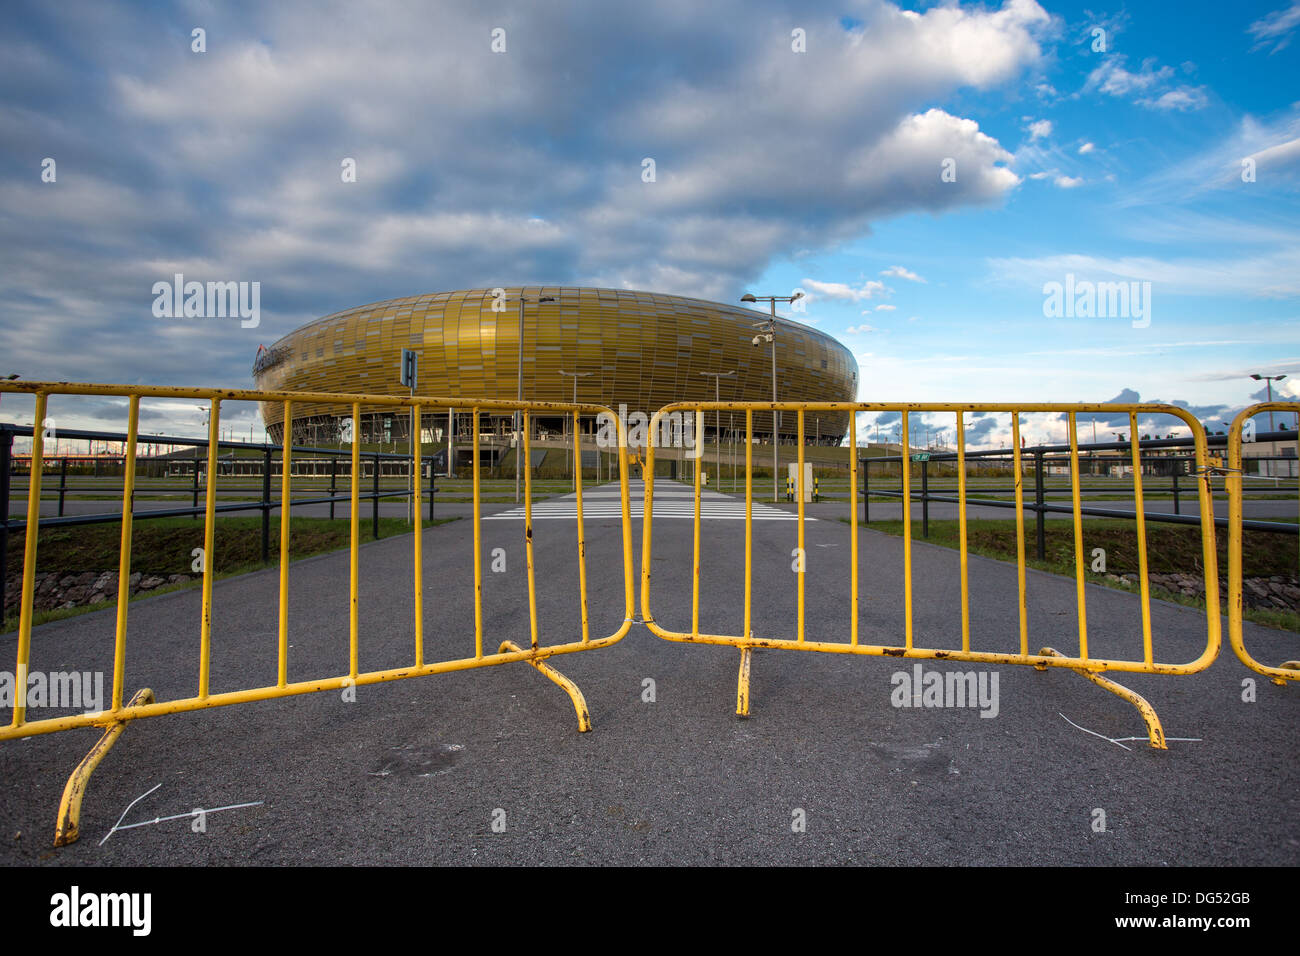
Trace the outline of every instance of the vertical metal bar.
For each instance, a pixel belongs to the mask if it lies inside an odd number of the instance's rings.
[[[1040,450],[1035,450],[1035,493],[1036,515],[1036,551],[1038,560],[1042,561],[1046,559],[1045,534],[1045,512],[1043,507],[1045,498],[1044,477],[1044,452]]]
[[[1148,573],[1148,560],[1140,451],[1136,411],[1130,411],[1131,456],[1134,475],[1135,511],[1139,564],[1139,579],[1142,604],[1142,613],[1144,660],[1149,667],[1153,662],[1151,619]],[[1218,613],[1218,608],[1214,607],[1213,613]]]
[[[699,599],[700,581],[700,539],[701,517],[701,471],[698,458],[694,466],[693,495],[694,510],[693,515],[693,568],[692,591],[692,635],[699,637],[699,617],[700,603]],[[698,427],[702,423],[703,415],[699,408],[689,413],[694,415],[696,420],[694,424]],[[697,449],[702,445],[703,436],[701,431],[696,444]]]
[[[805,586],[807,558],[805,547],[805,486],[804,463],[805,410],[801,407],[797,412],[797,473],[796,492],[798,497],[797,512],[797,545],[799,562],[797,576],[797,642],[805,641]]]
[[[331,468],[330,475],[330,496],[331,500],[329,504],[330,516],[331,521],[335,519],[335,501],[333,500],[337,493],[336,488],[336,484],[338,457],[331,454],[330,459]]]
[[[261,558],[263,563],[269,562],[269,540],[271,503],[270,498],[271,486],[272,453],[269,444],[264,451],[261,510],[262,514],[262,535]]]
[[[204,534],[202,600],[199,697],[206,700],[208,694],[210,667],[211,625],[211,598],[215,561],[214,551],[216,478],[219,465],[219,424],[221,400],[213,397],[209,414],[208,457],[205,481],[205,523]]]
[[[1014,409],[1012,413],[1012,434],[1017,543],[1017,566],[1019,614],[1020,654],[1028,655],[1027,602],[1026,593],[1026,565],[1023,490],[1023,467],[1021,451],[1020,420],[1020,409]]]
[[[900,465],[902,489],[904,552],[905,646],[909,651],[913,645],[912,572],[911,547],[912,540],[911,517],[910,454],[910,433],[909,412],[904,409],[901,413],[901,434]]]
[[[474,565],[475,639],[476,659],[482,659],[482,576],[481,535],[481,495],[479,449],[479,408],[475,405],[472,409],[472,433],[471,450],[472,458]]]
[[[414,520],[414,620],[415,664],[417,668],[423,666],[423,585],[421,507],[422,448],[418,433],[412,444],[412,461],[410,485],[414,495],[410,511]],[[422,421],[420,404],[412,407],[412,420],[417,431]]]
[[[0,629],[5,625],[5,613],[3,596],[7,591],[7,561],[9,526],[9,518],[8,514],[10,506],[13,432],[6,429],[0,431]]]
[[[530,628],[530,642],[533,649],[538,648],[538,630],[534,568],[532,512],[530,435],[531,423],[531,411],[526,408],[523,412],[523,446],[525,458],[522,464],[524,476],[525,520],[525,540],[529,598]],[[475,506],[476,548],[478,523],[477,510],[478,494],[475,494]],[[481,657],[481,644],[477,650]]]
[[[585,540],[583,510],[581,455],[579,434],[580,424],[579,410],[575,408],[573,412],[574,446],[574,461],[578,549],[582,639],[584,643],[589,642],[589,627],[585,564]],[[575,377],[575,390],[577,380]]]
[[[851,586],[851,645],[856,646],[858,642],[858,625],[859,621],[858,594],[859,587],[858,570],[858,526],[856,510],[857,484],[857,471],[858,465],[856,435],[856,408],[850,412],[850,458],[849,507],[851,558],[850,580]]]
[[[922,495],[923,527],[923,537],[928,539],[928,506],[929,502],[928,481],[928,460],[923,459],[921,463]]]
[[[58,507],[58,515],[63,516],[65,512],[65,497],[67,488],[66,484],[67,480],[68,460],[66,456],[61,459],[61,468]]]
[[[15,688],[12,723],[16,727],[22,725],[25,719],[27,682],[33,610],[34,585],[39,527],[40,489],[43,466],[43,423],[46,417],[47,395],[43,392],[37,392],[35,403],[25,542],[16,669],[14,679]]]
[[[196,445],[194,451],[194,476],[192,492],[192,508],[195,512],[191,515],[193,520],[197,520],[198,515],[197,510],[199,490],[200,459],[199,450],[199,446]]]
[[[350,490],[350,596],[349,619],[349,645],[350,677],[355,678],[358,673],[358,591],[359,533],[359,489],[361,462],[360,454],[361,434],[360,403],[353,403],[352,409],[353,415],[352,434]]]
[[[1181,469],[1181,458],[1173,459],[1172,489],[1174,508],[1174,514],[1180,514],[1180,500],[1179,473]]]
[[[436,489],[435,468],[432,459],[430,463],[429,488],[429,521],[433,522],[435,517],[434,506],[435,493]]]
[[[962,651],[969,653],[970,647],[967,518],[964,414],[960,409],[956,415],[959,515],[961,615],[962,625]]]
[[[292,442],[282,443],[281,456],[282,464],[280,534],[279,579],[278,687],[284,688],[287,684],[289,553],[291,502]],[[292,436],[292,401],[284,401],[283,406],[284,435]]]
[[[1076,412],[1070,411],[1068,417],[1070,452],[1071,480],[1075,555],[1076,587],[1079,633],[1079,657],[1084,659],[1088,658],[1084,559],[1078,453]]]
[[[864,515],[863,520],[863,524],[869,524],[869,479],[870,457],[865,455],[862,462],[863,498]]]
[[[753,408],[746,408],[746,435],[745,528],[745,574],[744,597],[744,636],[747,640],[752,638],[752,515],[753,493],[752,476],[753,454]]]
[[[381,458],[377,451],[373,456],[373,467],[372,524],[372,540],[379,540],[379,506]]]
[[[114,712],[121,710],[123,695],[127,618],[127,611],[130,595],[130,577],[133,524],[133,505],[136,464],[136,452],[139,412],[139,395],[131,395],[129,401],[127,460],[124,464],[124,480],[120,544],[118,592],[116,618],[112,708]]]

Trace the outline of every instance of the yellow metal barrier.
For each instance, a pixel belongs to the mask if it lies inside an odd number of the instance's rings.
[[[1230,642],[1239,659],[1249,668],[1268,677],[1276,684],[1283,685],[1288,681],[1300,680],[1300,660],[1285,661],[1278,666],[1265,665],[1255,660],[1245,648],[1243,640],[1243,492],[1244,488],[1243,433],[1249,420],[1261,413],[1272,411],[1296,412],[1295,403],[1258,403],[1245,409],[1235,417],[1229,431],[1226,481],[1229,492],[1229,573],[1228,582],[1229,634]]]
[[[11,724],[0,728],[0,741],[86,727],[103,727],[105,735],[70,778],[60,810],[56,846],[75,841],[81,799],[91,773],[130,720],[521,661],[536,667],[566,690],[574,703],[581,732],[591,727],[585,701],[577,686],[544,663],[546,658],[613,645],[627,635],[635,614],[626,432],[624,422],[609,409],[597,405],[370,395],[3,381],[0,392],[33,394],[35,409],[17,649],[16,688]],[[294,402],[351,405],[354,420],[351,479],[349,595],[349,673],[293,683],[287,681],[291,449],[284,448],[281,500],[277,681],[274,685],[213,694],[209,688],[212,635],[212,599],[219,426],[222,401],[283,402],[285,423],[291,422]],[[549,646],[540,643],[533,566],[531,468],[527,468],[524,532],[528,570],[530,645],[526,649],[504,640],[496,654],[484,654],[479,429],[481,411],[523,411],[526,457],[531,414],[572,415],[576,433],[580,414],[602,414],[618,428],[624,594],[623,623],[610,635],[592,640],[588,625],[580,447],[575,441],[574,460],[578,500],[577,522],[581,637]],[[425,661],[422,612],[422,534],[413,533],[414,607],[414,661],[409,667],[359,672],[358,578],[360,451],[360,415],[363,407],[410,408],[418,418],[421,407],[466,408],[472,412],[474,597],[474,655],[436,662]],[[50,395],[115,396],[129,399],[111,708],[106,711],[36,720],[27,719],[26,677],[30,660],[43,459],[43,429]],[[136,441],[141,398],[197,399],[210,401],[198,690],[193,697],[156,701],[152,691],[142,690],[124,704]],[[422,487],[414,481],[414,514],[420,516]],[[420,461],[417,441],[414,453],[417,467]]]
[[[1181,407],[1158,404],[957,404],[704,402],[669,404],[654,415],[649,427],[650,441],[647,448],[641,591],[642,619],[656,636],[679,642],[734,646],[742,650],[736,713],[747,716],[750,697],[748,681],[752,648],[773,648],[902,658],[1066,668],[1077,672],[1135,703],[1148,727],[1151,746],[1164,750],[1164,735],[1154,711],[1140,696],[1096,675],[1108,670],[1155,674],[1191,674],[1207,668],[1216,659],[1221,643],[1217,559],[1205,432],[1199,421]],[[901,414],[901,447],[909,449],[909,415],[917,413],[950,413],[956,417],[962,647],[938,648],[918,644],[913,623],[911,480],[909,466],[901,467],[904,520],[903,634],[901,644],[869,645],[859,641],[858,494],[856,414],[860,412],[897,412]],[[739,634],[702,634],[699,625],[700,528],[701,513],[698,483],[695,494],[692,629],[688,632],[667,630],[656,622],[651,603],[652,529],[654,491],[654,451],[662,417],[679,413],[694,413],[699,421],[706,411],[744,412],[746,432],[744,623]],[[1157,662],[1153,652],[1137,415],[1164,414],[1180,418],[1191,430],[1195,445],[1207,605],[1205,649],[1193,660],[1181,663]],[[1129,415],[1139,561],[1142,655],[1118,659],[1099,658],[1089,655],[1077,431],[1079,413],[1120,413]],[[1015,477],[1019,638],[1019,653],[975,651],[971,647],[967,539],[964,412],[1010,413]],[[1063,413],[1068,421],[1074,530],[1078,649],[1072,656],[1049,647],[1031,655],[1027,611],[1023,473],[1020,449],[1020,417],[1021,413]],[[852,445],[849,451],[850,487],[847,514],[850,525],[850,578],[847,641],[810,640],[805,632],[805,600],[804,415],[808,412],[849,411]],[[794,637],[756,636],[752,631],[753,563],[753,414],[775,410],[797,414],[797,554],[801,563],[796,572],[797,618]]]

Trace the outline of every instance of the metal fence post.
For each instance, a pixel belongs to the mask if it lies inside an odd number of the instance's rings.
[[[0,555],[0,627],[4,626],[5,619],[4,598],[7,587],[7,555],[9,528],[10,483],[12,455],[13,435],[12,431],[4,430],[0,435],[0,509]]]
[[[335,501],[333,500],[336,495],[336,484],[338,460],[337,456],[331,456],[330,487],[330,499],[329,507],[331,520],[335,519]]]
[[[1173,493],[1174,513],[1180,515],[1179,478],[1179,474],[1182,464],[1182,459],[1174,459],[1173,466],[1172,489]]]
[[[373,459],[374,465],[373,485],[372,512],[372,535],[373,539],[378,540],[379,534],[379,503],[380,481],[380,461],[379,454],[376,452]]]
[[[262,559],[264,563],[269,561],[269,540],[271,497],[271,476],[272,454],[271,445],[266,445],[264,453],[262,491]]]
[[[869,482],[868,478],[869,464],[870,459],[866,457],[861,458],[863,481],[863,501],[864,515],[863,524],[869,524]]]
[[[63,517],[65,506],[66,482],[67,478],[68,460],[66,456],[61,459],[60,485],[59,490],[58,515]]]
[[[429,470],[429,491],[428,495],[429,501],[428,506],[429,520],[431,523],[434,519],[435,470],[432,459],[428,464]]]
[[[928,460],[923,460],[921,472],[922,490],[923,520],[923,537],[928,538]]]
[[[1044,453],[1040,451],[1035,451],[1035,490],[1036,524],[1036,542],[1037,556],[1039,560],[1045,560],[1046,555],[1045,538],[1044,481]]]
[[[198,447],[196,444],[195,449],[193,487],[192,494],[192,508],[194,511],[191,518],[196,521],[198,517],[197,513],[199,490],[199,475],[200,461]]]

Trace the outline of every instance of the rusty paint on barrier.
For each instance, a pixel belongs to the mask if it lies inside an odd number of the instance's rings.
[[[1202,471],[1208,459],[1205,429],[1186,409],[1165,404],[965,403],[861,403],[737,402],[680,402],[660,408],[649,424],[650,441],[646,450],[646,483],[642,546],[641,609],[644,622],[658,637],[677,642],[733,646],[743,650],[769,648],[884,657],[1065,668],[1092,678],[1104,670],[1184,676],[1202,671],[1215,661],[1221,645],[1220,615],[1207,609],[1205,646],[1194,660],[1172,663],[1153,659],[1147,587],[1143,583],[1142,653],[1129,658],[1098,658],[1090,655],[1087,642],[1085,582],[1082,559],[1082,518],[1078,468],[1077,416],[1083,412],[1128,413],[1134,421],[1137,415],[1166,414],[1182,420],[1193,433],[1196,460]],[[744,625],[740,634],[701,634],[698,627],[698,597],[693,598],[692,631],[671,631],[656,621],[651,597],[654,454],[661,417],[678,412],[744,411],[749,421],[755,411],[794,411],[801,422],[806,411],[899,412],[903,449],[909,449],[910,414],[955,413],[959,423],[959,460],[964,460],[964,427],[960,424],[963,412],[1010,413],[1019,467],[1019,418],[1022,413],[1064,413],[1069,427],[1074,536],[1076,546],[1075,579],[1079,649],[1075,657],[1050,651],[1028,654],[1022,478],[1018,468],[1016,484],[1018,597],[1021,647],[1019,653],[978,651],[970,649],[968,586],[961,587],[962,645],[961,649],[919,647],[914,634],[909,462],[902,462],[904,629],[900,645],[864,644],[856,634],[856,615],[851,615],[848,641],[808,640],[803,623],[803,573],[797,577],[797,623],[792,637],[757,637],[751,632],[752,516],[749,505],[752,470],[752,431],[747,435],[746,476],[746,543]],[[1208,481],[1200,483],[1199,497],[1207,608],[1218,608],[1217,553],[1214,546],[1214,517]],[[1109,681],[1093,681],[1134,703],[1149,726],[1155,712],[1135,694]],[[743,660],[737,710],[749,708],[749,663]],[[801,492],[797,531],[797,546],[803,547],[804,519]],[[1136,526],[1145,576],[1145,523]],[[966,498],[963,480],[959,495],[959,512],[964,531]],[[857,534],[850,536],[852,567],[858,564]],[[849,522],[856,527],[856,496],[850,495]],[[963,533],[961,551],[963,586],[965,582],[966,547]],[[856,577],[850,576],[851,600],[857,601]],[[1140,468],[1133,477],[1140,490]]]
[[[1264,402],[1253,405],[1241,411],[1233,420],[1228,437],[1228,461],[1225,479],[1229,493],[1229,567],[1228,600],[1229,641],[1238,658],[1250,669],[1268,677],[1277,685],[1284,685],[1288,682],[1300,680],[1300,661],[1288,660],[1275,667],[1260,663],[1246,649],[1243,638],[1243,510],[1243,445],[1242,434],[1245,423],[1256,415],[1268,411],[1296,412],[1295,403]],[[1207,474],[1202,481],[1207,482],[1212,479]]]
[[[577,708],[580,732],[590,728],[590,718],[580,691],[573,683],[542,662],[553,656],[607,647],[621,640],[630,630],[635,609],[628,479],[627,436],[624,423],[608,407],[586,404],[450,399],[433,396],[397,396],[13,381],[0,383],[0,392],[34,394],[37,423],[45,420],[49,395],[87,395],[127,397],[130,402],[128,445],[114,663],[112,708],[104,712],[27,720],[26,694],[16,695],[11,724],[0,728],[0,742],[91,726],[105,729],[105,735],[69,779],[57,831],[63,844],[75,841],[80,802],[91,773],[131,720],[518,662],[527,662],[567,691]],[[470,405],[476,423],[481,410],[523,410],[526,423],[530,412],[604,415],[617,426],[621,516],[624,613],[619,627],[610,635],[592,640],[588,631],[584,544],[579,549],[582,628],[577,638],[550,645],[540,645],[532,577],[532,526],[528,520],[531,645],[527,650],[505,641],[496,655],[483,654],[480,503],[482,494],[475,428],[473,482],[476,621],[473,656],[426,663],[424,659],[422,617],[414,623],[414,665],[368,672],[359,667],[359,518],[360,440],[353,440],[352,457],[349,574],[349,668],[345,675],[293,682],[287,680],[288,632],[288,516],[290,451],[283,451],[282,509],[275,685],[218,693],[210,693],[215,517],[220,412],[223,401],[280,402],[286,421],[292,421],[292,402],[326,401],[350,406],[357,423],[365,406],[419,409]],[[208,467],[200,628],[198,691],[194,697],[156,701],[152,692],[142,691],[123,706],[127,638],[125,585],[129,578],[134,460],[141,398],[179,398],[209,400]],[[41,428],[34,428],[16,672],[26,674],[30,658],[43,450]],[[421,533],[412,534],[416,614],[421,613],[420,586],[422,574]]]

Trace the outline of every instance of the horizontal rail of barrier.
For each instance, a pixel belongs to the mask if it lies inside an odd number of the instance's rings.
[[[1205,669],[1216,659],[1221,644],[1217,562],[1206,439],[1203,425],[1184,409],[1164,404],[950,403],[683,402],[664,406],[651,419],[646,457],[645,513],[642,554],[641,607],[644,622],[658,636],[671,641],[734,646],[742,651],[737,713],[748,713],[749,653],[757,647],[859,655],[1065,668],[1093,676],[1108,670],[1167,675],[1192,674]],[[1089,413],[1128,414],[1133,436],[1137,434],[1137,415],[1164,414],[1181,419],[1193,433],[1207,608],[1205,646],[1191,661],[1169,662],[1158,660],[1153,647],[1146,539],[1140,467],[1133,467],[1142,633],[1141,653],[1130,657],[1100,658],[1089,654],[1082,512],[1079,485],[1077,415]],[[912,534],[910,516],[903,523],[904,632],[899,644],[873,645],[859,641],[859,605],[856,414],[860,412],[898,412],[901,416],[901,444],[909,448],[909,416],[918,413],[948,413],[956,416],[962,642],[960,648],[926,647],[918,643],[913,622]],[[655,450],[662,417],[688,413],[701,424],[707,411],[743,412],[746,418],[744,588],[743,618],[739,633],[713,634],[700,631],[701,487],[697,468],[694,489],[693,587],[690,631],[668,630],[657,622],[651,601]],[[1078,651],[1067,655],[1049,647],[1030,654],[1026,582],[1023,470],[1020,452],[1020,415],[1024,413],[1058,413],[1067,416],[1072,482]],[[965,469],[965,412],[1010,414],[1016,494],[1018,609],[1020,649],[1018,653],[973,650],[970,627]],[[850,411],[850,489],[846,516],[850,525],[850,580],[845,640],[811,640],[805,628],[805,580],[808,572],[805,533],[803,434],[806,412]],[[773,410],[796,413],[798,429],[796,555],[796,624],[794,637],[756,635],[753,630],[753,412]],[[1137,704],[1148,727],[1152,747],[1164,748],[1163,732],[1153,710],[1136,695],[1107,681],[1104,685]],[[910,469],[902,469],[904,508],[910,513]],[[1142,441],[1136,439],[1128,446],[1135,466],[1141,454]]]
[[[1229,431],[1228,444],[1227,483],[1229,491],[1229,549],[1228,600],[1229,640],[1238,658],[1249,668],[1268,677],[1280,685],[1300,679],[1300,660],[1285,661],[1278,666],[1265,665],[1256,660],[1245,647],[1243,639],[1243,530],[1259,523],[1243,520],[1243,447],[1249,422],[1257,415],[1272,411],[1296,412],[1295,403],[1264,402],[1245,408],[1235,417]],[[1270,441],[1276,433],[1254,436],[1255,440]]]
[[[316,393],[34,382],[0,382],[0,393],[26,393],[35,396],[35,423],[46,421],[50,396],[111,396],[129,399],[111,701],[110,710],[29,721],[26,694],[33,622],[33,595],[39,537],[43,432],[33,430],[32,469],[29,481],[15,685],[24,691],[15,695],[10,725],[0,728],[0,741],[86,727],[104,728],[104,738],[68,780],[55,845],[77,839],[77,813],[89,774],[130,720],[522,661],[540,669],[570,693],[582,732],[590,728],[589,716],[580,690],[542,663],[549,657],[606,647],[620,641],[630,629],[635,611],[625,426],[611,410],[598,405],[343,393]],[[272,685],[213,694],[209,682],[213,638],[212,615],[215,560],[214,542],[217,480],[207,482],[197,692],[185,698],[158,701],[147,688],[125,702],[127,636],[136,446],[139,439],[140,402],[144,398],[206,399],[209,403],[208,474],[216,475],[222,402],[235,401],[282,402],[284,421],[292,423],[295,402],[327,402],[351,406],[353,422],[360,422],[362,407],[409,408],[418,417],[422,408],[453,407],[471,410],[473,467],[474,638],[472,655],[433,662],[425,660],[422,543],[418,527],[412,537],[414,613],[412,662],[406,667],[364,672],[359,668],[359,508],[362,452],[354,443],[350,478],[349,669],[346,674],[290,683],[287,678],[289,639],[289,555],[292,446],[282,449],[280,530],[277,682]],[[608,636],[593,638],[589,631],[581,470],[577,467],[577,548],[581,633],[559,643],[544,644],[540,641],[534,576],[531,468],[525,469],[524,530],[529,600],[529,645],[524,648],[505,640],[496,654],[484,651],[479,415],[483,411],[518,411],[522,414],[525,456],[529,452],[530,415],[535,412],[571,416],[576,433],[582,414],[602,414],[617,424],[621,500],[624,613],[622,623]],[[415,514],[419,515],[421,489],[414,483]],[[413,446],[416,472],[421,468],[419,443]]]

